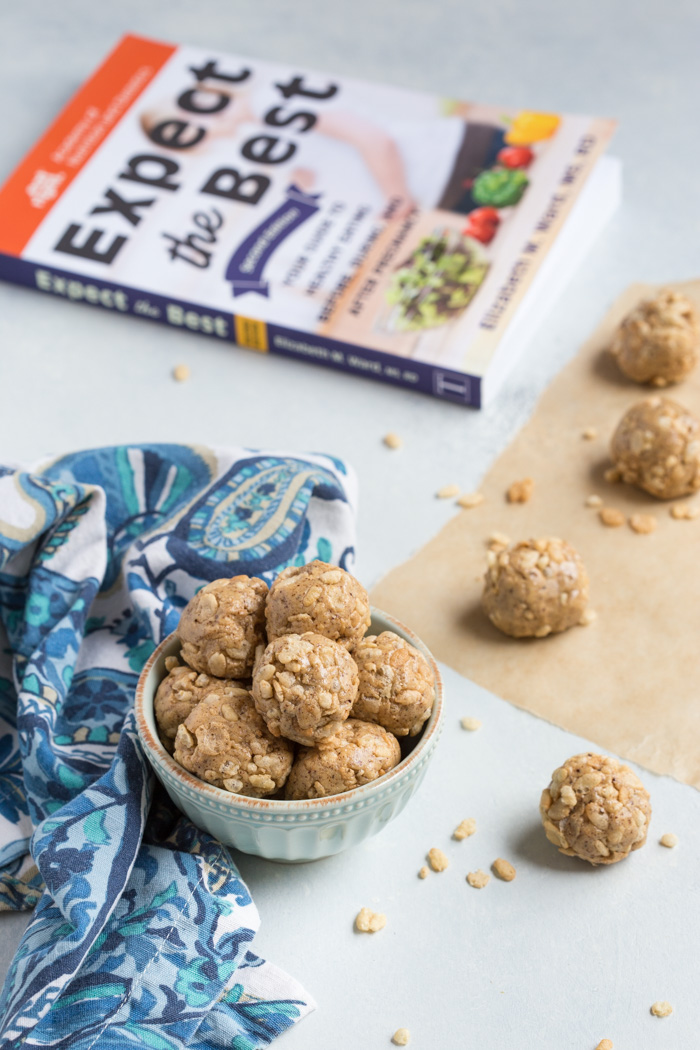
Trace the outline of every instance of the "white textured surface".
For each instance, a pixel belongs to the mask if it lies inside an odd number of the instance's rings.
[[[484,414],[322,369],[215,345],[204,338],[62,302],[8,285],[0,287],[0,458],[27,459],[52,451],[120,441],[172,440],[324,449],[350,459],[359,472],[361,491],[358,573],[368,585],[437,532],[454,508],[433,498],[436,488],[454,480],[469,490],[529,413],[544,384],[573,353],[615,296],[631,281],[684,279],[698,275],[700,232],[700,140],[697,135],[699,7],[694,0],[593,0],[585,5],[547,0],[357,0],[323,4],[316,0],[201,0],[197,3],[126,0],[114,5],[77,0],[4,4],[0,45],[0,91],[4,100],[0,145],[0,179],[6,175],[123,31],[307,65],[467,98],[617,116],[622,123],[613,148],[625,163],[625,204],[546,322],[498,400]],[[585,1048],[607,1035],[619,1048],[686,1050],[697,1041],[697,996],[690,986],[695,959],[699,848],[691,839],[699,802],[693,790],[650,777],[657,809],[653,833],[673,829],[683,836],[676,853],[653,846],[617,871],[586,873],[529,834],[539,787],[570,746],[559,732],[480,694],[489,718],[501,718],[499,736],[458,737],[467,757],[435,771],[407,812],[364,849],[306,870],[244,863],[264,918],[260,947],[307,982],[322,1010],[286,1039],[288,1047],[385,1046],[396,1026],[409,1026],[415,1047]],[[504,852],[520,867],[517,882],[474,891],[463,883],[466,861],[422,885],[413,879],[429,834],[446,833],[468,811],[482,815],[483,836],[453,849],[482,865]],[[376,895],[390,914],[390,927],[370,943],[349,936],[352,914]],[[503,777],[497,819],[480,787],[483,778]],[[669,998],[677,1008],[673,1018],[658,1022],[646,1012],[656,998]],[[2,917],[3,965],[22,919]],[[390,429],[405,437],[404,450],[390,453],[379,440]],[[178,361],[191,365],[190,382],[175,384],[169,372]],[[453,702],[471,687],[450,674]]]

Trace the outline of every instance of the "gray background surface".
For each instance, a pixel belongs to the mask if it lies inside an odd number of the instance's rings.
[[[352,461],[361,479],[358,574],[368,586],[434,534],[455,509],[433,498],[436,488],[453,480],[469,490],[531,411],[539,392],[582,341],[617,294],[632,281],[686,279],[700,272],[700,140],[697,135],[697,102],[700,95],[700,7],[690,0],[575,3],[455,0],[356,0],[351,3],[268,0],[178,2],[122,0],[118,5],[67,0],[59,5],[29,0],[0,7],[0,179],[5,177],[123,31],[284,61],[456,96],[542,109],[587,112],[620,118],[613,149],[625,164],[625,204],[560,300],[496,402],[483,414],[324,369],[212,344],[204,338],[66,303],[9,285],[0,286],[0,458],[18,460],[95,444],[147,439],[327,450]],[[608,1035],[618,1048],[673,1050],[693,1046],[700,1021],[688,977],[696,973],[698,845],[690,839],[699,799],[694,791],[650,777],[663,817],[653,831],[688,828],[677,854],[652,847],[613,873],[583,873],[528,834],[539,788],[573,743],[542,723],[480,694],[502,722],[500,736],[460,740],[473,754],[455,759],[446,738],[424,791],[400,819],[363,850],[296,872],[248,860],[243,865],[264,918],[259,947],[306,982],[322,1009],[285,1039],[287,1047],[384,1046],[399,1023],[414,1029],[414,1046],[585,1048]],[[433,830],[479,812],[485,812],[485,837],[460,846],[480,867],[501,852],[520,866],[516,884],[491,884],[480,894],[466,886],[462,864],[422,885],[412,880]],[[348,933],[353,913],[375,897],[390,914],[389,928],[368,944]],[[22,919],[0,917],[1,967],[9,955]],[[664,1023],[647,1016],[651,1000],[676,997],[677,1013]],[[451,674],[449,700],[456,710],[474,688]],[[405,437],[399,454],[386,451],[380,439],[389,428]],[[193,369],[189,383],[174,384],[169,371],[181,361]],[[316,947],[331,944],[335,966]]]

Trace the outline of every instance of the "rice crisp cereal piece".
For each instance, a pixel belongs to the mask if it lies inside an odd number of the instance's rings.
[[[438,872],[444,871],[449,865],[449,860],[443,851],[438,848],[434,847],[428,851],[428,861],[433,871]]]
[[[673,519],[680,520],[693,520],[699,516],[700,516],[700,506],[684,504],[674,504],[670,509],[670,515]]]
[[[471,887],[479,889],[483,888],[490,882],[490,876],[480,869],[476,870],[478,871],[468,873],[466,879]]]
[[[410,1033],[408,1029],[404,1027],[397,1029],[392,1038],[393,1043],[398,1046],[407,1046],[410,1040]]]
[[[436,494],[437,499],[449,499],[458,496],[460,492],[460,487],[456,484],[447,484],[439,489]]]
[[[385,445],[392,450],[396,450],[402,448],[403,442],[399,435],[393,432],[388,432],[383,439]]]
[[[290,634],[274,638],[264,650],[260,647],[254,668],[252,692],[256,707],[274,736],[283,736],[300,744],[311,745],[335,734],[348,717],[357,695],[358,681],[357,666],[345,647],[327,637],[311,632],[302,635]]]
[[[476,829],[476,820],[473,818],[464,818],[453,832],[453,838],[458,841],[461,841],[475,833]]]
[[[649,534],[655,531],[658,525],[658,520],[654,515],[638,513],[631,516],[629,520],[629,524],[633,531],[640,534]]]
[[[668,1001],[657,1001],[650,1007],[650,1011],[655,1017],[664,1018],[670,1016],[674,1010]]]
[[[478,719],[469,716],[465,716],[460,721],[461,727],[465,730],[472,732],[478,731],[482,727],[482,722]]]
[[[427,878],[429,871],[428,867],[424,865],[419,869],[418,876],[421,880]]]
[[[357,579],[343,569],[315,559],[306,565],[289,567],[279,574],[271,587],[266,608],[267,634],[270,642],[284,635],[312,632],[334,640],[349,649],[364,635],[370,624],[370,607],[367,592]]]
[[[210,582],[193,597],[183,611],[176,633],[182,643],[181,658],[197,671],[220,678],[245,678],[251,675],[257,646],[265,642],[265,603],[269,591],[265,582],[255,577],[241,575]]]
[[[634,772],[615,758],[588,752],[571,757],[553,773],[549,786],[541,794],[540,813],[547,838],[564,854],[578,857],[594,865],[616,863],[642,847],[646,840],[651,813],[649,794]]]
[[[358,932],[371,933],[377,932],[386,926],[386,914],[372,912],[369,908],[363,907],[357,915],[355,921],[355,927]]]
[[[614,508],[608,507],[602,507],[599,511],[599,516],[603,525],[614,528],[624,525],[626,521],[625,515],[620,511]]]
[[[595,1050],[613,1050],[613,1044],[611,1040],[607,1039],[602,1039],[597,1046]]]
[[[172,375],[177,382],[183,382],[190,378],[190,368],[185,364],[178,364],[173,368]]]
[[[534,489],[534,479],[528,478],[513,482],[507,490],[507,500],[511,503],[526,503],[531,499]]]
[[[484,495],[480,492],[472,492],[461,496],[457,499],[457,503],[461,508],[470,509],[475,507],[483,503],[485,499]]]
[[[516,876],[516,870],[512,864],[502,858],[497,858],[492,865],[492,869],[497,877],[503,881],[509,882],[514,880]]]
[[[679,840],[677,835],[673,833],[665,833],[659,840],[661,845],[667,848],[675,848],[678,844]]]

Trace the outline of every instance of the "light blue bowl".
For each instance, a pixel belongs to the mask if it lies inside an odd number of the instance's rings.
[[[320,799],[296,801],[251,798],[231,793],[200,780],[188,772],[171,757],[160,742],[154,716],[154,695],[166,674],[165,657],[179,654],[180,645],[174,633],[167,637],[154,652],[141,673],[136,691],[135,708],[140,739],[156,775],[175,804],[199,827],[209,832],[220,841],[244,852],[277,861],[296,862],[312,861],[340,852],[375,834],[401,812],[422,781],[442,730],[443,698],[440,674],[432,654],[411,631],[385,613],[373,608],[370,633],[377,634],[389,629],[404,638],[421,651],[430,664],[435,680],[435,703],[430,717],[419,736],[401,740],[403,759],[393,770],[374,781],[350,791]]]

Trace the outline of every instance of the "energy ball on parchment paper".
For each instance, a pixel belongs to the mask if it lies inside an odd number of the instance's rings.
[[[621,419],[611,441],[611,455],[621,480],[636,485],[659,499],[671,499],[690,494],[700,489],[700,421],[691,413],[675,401],[661,396],[652,396],[632,406]]]
[[[257,578],[242,575],[210,582],[194,596],[183,611],[177,631],[182,644],[181,657],[195,670],[222,678],[245,678],[251,675],[257,646],[265,643],[264,616],[268,588],[264,581]]]
[[[228,689],[237,690],[241,688],[241,683],[230,680],[222,681],[196,671],[186,665],[179,665],[175,663],[158,687],[154,702],[154,712],[161,741],[167,750],[172,753],[177,730],[201,700],[213,692],[226,693]]]
[[[364,635],[370,624],[370,607],[367,593],[359,582],[344,570],[321,561],[315,560],[303,566],[286,568],[274,581],[267,602],[266,612],[268,637],[270,641],[283,635],[313,632],[334,640],[349,648]]]
[[[274,736],[283,736],[302,744],[311,745],[336,732],[348,716],[357,695],[358,683],[357,666],[347,650],[339,643],[319,634],[308,632],[302,635],[290,634],[276,638],[263,650],[259,650],[254,671],[252,691],[256,707]]]
[[[618,328],[610,348],[622,372],[635,381],[660,387],[679,382],[695,368],[700,354],[700,321],[693,305],[683,294],[666,289],[653,298],[642,301],[623,321]]]
[[[556,537],[518,542],[505,550],[489,552],[482,602],[484,610],[493,624],[504,633],[516,638],[531,637],[539,638],[562,631],[581,623],[588,599],[588,576],[578,552],[568,543]]]
[[[249,692],[228,682],[221,682],[219,693],[212,692],[197,705],[176,732],[174,758],[186,769],[208,783],[242,795],[258,798],[273,794],[285,783],[293,763],[293,745],[271,735],[256,708]]]
[[[350,717],[331,738],[321,741],[316,747],[300,749],[285,788],[285,798],[292,800],[319,798],[348,791],[378,778],[396,766],[401,758],[400,746],[396,738],[380,725]]]
[[[588,752],[572,757],[553,773],[551,783],[541,796],[540,811],[547,838],[566,855],[577,856],[595,865],[616,863],[645,844],[651,813],[649,794],[637,776],[617,759]]]
[[[386,631],[377,636],[364,636],[351,651],[359,670],[358,695],[351,712],[352,717],[378,723],[396,736],[417,735],[430,714],[435,698],[434,680],[430,666],[424,656],[414,647],[393,632]]]

